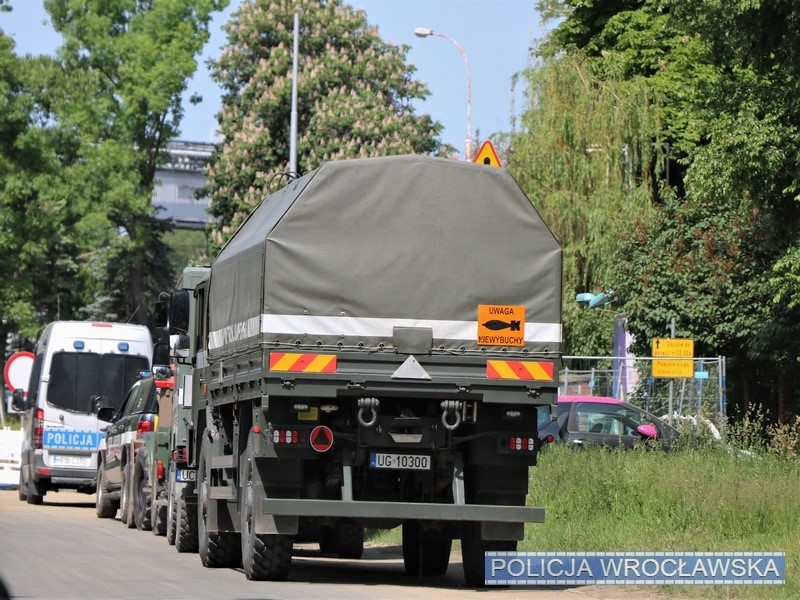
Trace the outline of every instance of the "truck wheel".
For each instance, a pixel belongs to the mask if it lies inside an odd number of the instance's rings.
[[[151,514],[152,530],[155,536],[165,536],[167,532],[167,506],[159,504],[159,502],[152,502],[151,507]],[[159,498],[162,503],[164,498]],[[173,544],[174,542],[174,535],[173,537]]]
[[[132,498],[133,494],[131,490],[132,482],[132,478],[129,472],[129,462],[122,466],[121,473],[121,488],[120,515],[121,521],[127,528],[131,528],[135,527],[133,515]]]
[[[420,523],[416,521],[404,522],[402,528],[402,550],[405,569],[408,575],[439,576],[445,574],[448,568],[452,544],[452,539],[437,539],[424,536]]]
[[[170,493],[167,500],[168,506],[167,505],[166,528],[166,534],[168,545],[175,545],[176,541],[176,518],[175,501],[171,493]]]
[[[364,528],[356,523],[348,520],[341,520],[337,523],[335,536],[336,544],[336,552],[339,557],[345,559],[360,559],[363,554],[364,544]]]
[[[146,468],[144,455],[141,451],[136,458],[134,469],[133,489],[134,493],[132,498],[133,502],[133,506],[134,520],[136,528],[142,531],[148,531],[152,529],[151,510],[151,504],[153,501],[151,493],[146,490]]]
[[[104,463],[101,462],[98,467],[96,478],[96,513],[98,518],[113,518],[116,514],[118,507],[118,503],[111,499],[107,490],[107,483]]]
[[[319,544],[320,552],[324,554],[332,554],[336,553],[336,532],[335,527],[326,525],[320,526],[319,535]]]
[[[292,537],[288,535],[264,534],[256,534],[255,529],[255,512],[260,509],[259,496],[255,491],[252,479],[253,458],[248,454],[243,462],[241,482],[242,488],[241,531],[241,548],[242,564],[247,580],[259,580],[282,581],[287,579],[291,563]]]
[[[208,438],[204,437],[202,445],[198,469],[199,482],[197,492],[198,498],[197,515],[198,549],[203,565],[208,568],[231,567],[241,566],[241,543],[238,534],[227,532],[209,532],[207,526],[209,499],[210,474],[209,461],[211,449]]]
[[[517,541],[497,541],[481,539],[481,522],[475,522],[462,523],[462,535],[461,540],[463,569],[466,583],[471,587],[484,587],[486,578],[484,569],[485,561],[485,551],[516,551]]]
[[[175,501],[178,508],[174,526],[176,527],[175,536],[175,545],[178,552],[198,552],[198,532],[197,527],[198,523],[197,504],[188,504],[183,498],[179,497]]]

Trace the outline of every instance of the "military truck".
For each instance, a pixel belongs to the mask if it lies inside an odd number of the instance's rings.
[[[431,157],[408,155],[330,162],[292,182],[263,201],[240,226],[193,289],[173,290],[169,304],[169,333],[177,336],[176,361],[193,369],[192,425],[187,446],[188,464],[197,467],[197,529],[199,554],[205,567],[242,566],[248,580],[277,580],[289,577],[293,539],[310,523],[342,542],[360,528],[401,528],[406,573],[422,576],[443,574],[448,568],[452,540],[460,538],[465,579],[470,586],[484,585],[484,552],[515,549],[527,522],[543,522],[544,509],[526,506],[530,470],[538,455],[537,406],[555,406],[558,385],[556,363],[561,351],[561,247],[511,175],[504,169]]]
[[[177,362],[175,378],[177,383],[173,400],[173,411],[169,436],[169,456],[167,465],[165,490],[167,511],[166,526],[167,541],[179,552],[197,552],[198,547],[197,532],[196,471],[193,460],[190,466],[190,444],[194,435],[193,398],[200,395],[197,386],[200,377],[195,378],[194,361],[184,361]],[[192,328],[194,334],[190,337],[183,335],[176,351],[186,356],[196,356],[201,348],[198,303],[194,297],[186,307],[187,313],[179,318],[195,324]],[[192,296],[198,284],[208,279],[209,265],[185,267],[176,288]],[[166,304],[159,308],[160,316],[158,320],[167,322]]]

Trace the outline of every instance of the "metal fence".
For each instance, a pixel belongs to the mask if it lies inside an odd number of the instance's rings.
[[[725,388],[725,357],[693,358],[693,377],[667,378],[653,377],[652,368],[654,360],[662,361],[671,359],[647,357],[629,357],[565,356],[562,360],[562,367],[560,371],[560,394],[567,395],[611,396],[622,399],[657,415],[701,416],[720,423],[725,420],[727,410]]]

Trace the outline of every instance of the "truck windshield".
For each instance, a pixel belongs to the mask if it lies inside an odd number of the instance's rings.
[[[53,354],[50,372],[50,380],[47,393],[47,402],[56,407],[76,412],[92,413],[94,399],[98,396],[102,396],[102,404],[118,410],[127,391],[137,379],[139,372],[149,370],[150,366],[146,357],[115,354],[61,352]]]

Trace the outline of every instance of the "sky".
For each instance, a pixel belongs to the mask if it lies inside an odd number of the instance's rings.
[[[344,0],[348,5],[365,10],[369,24],[377,25],[379,34],[385,42],[411,46],[405,61],[417,68],[414,77],[429,86],[430,97],[414,104],[417,114],[427,114],[444,125],[441,140],[455,147],[463,155],[467,130],[467,66],[455,43],[448,39],[436,36],[421,38],[415,36],[414,29],[421,27],[449,36],[462,47],[468,63],[470,76],[469,127],[479,146],[495,132],[511,131],[519,124],[512,124],[512,116],[517,120],[524,109],[524,82],[519,82],[512,94],[512,76],[530,65],[530,50],[545,33],[535,7],[535,0]],[[209,74],[206,61],[218,57],[226,39],[221,26],[241,4],[241,0],[231,0],[229,7],[215,18],[210,27],[211,37],[200,60],[197,73],[189,83],[186,97],[194,93],[200,94],[204,101],[198,105],[184,103],[185,113],[179,138],[186,141],[213,142],[217,113],[220,108],[220,90]],[[53,54],[61,39],[47,23],[48,16],[39,0],[11,0],[12,12],[0,14],[0,29],[15,40],[17,54]]]

